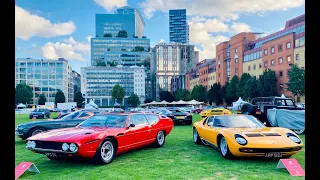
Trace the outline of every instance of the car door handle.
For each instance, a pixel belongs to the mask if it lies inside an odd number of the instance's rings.
[[[119,137],[120,136],[125,136],[125,133],[119,133],[117,136]]]

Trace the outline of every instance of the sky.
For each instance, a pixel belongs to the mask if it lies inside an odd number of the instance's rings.
[[[95,14],[100,13],[113,13],[116,8],[128,5],[138,9],[141,13],[146,24],[145,30],[145,34],[150,40],[152,47],[160,42],[168,42],[169,38],[169,19],[168,15],[169,9],[187,9],[187,19],[189,26],[189,34],[190,44],[195,45],[200,54],[199,61],[208,58],[214,58],[216,53],[215,46],[240,32],[261,32],[264,36],[283,29],[286,21],[305,13],[305,0],[266,0],[262,1],[252,0],[155,0],[52,0],[48,1],[40,0],[16,0],[15,9],[15,52],[16,58],[55,59],[62,57],[68,60],[74,70],[80,73],[80,68],[86,66],[90,65],[90,38],[95,36]]]

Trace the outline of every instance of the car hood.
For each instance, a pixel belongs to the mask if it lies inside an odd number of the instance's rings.
[[[71,128],[67,128],[51,130],[49,131],[37,134],[27,139],[28,140],[57,141],[69,141],[67,140],[73,141],[80,140],[80,139],[89,135],[97,135],[103,132],[103,133],[112,135],[116,132],[116,128],[112,128],[98,127],[85,128],[79,127],[75,127]]]
[[[38,124],[40,124],[47,123],[51,121],[57,121],[62,119],[49,119],[40,121],[36,120],[31,122],[23,123],[18,125],[19,127],[32,126]]]

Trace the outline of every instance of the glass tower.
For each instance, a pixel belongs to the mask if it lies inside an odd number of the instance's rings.
[[[180,9],[176,10],[169,10],[169,38],[171,43],[177,43],[188,44],[189,42],[189,28],[186,19],[186,9]]]

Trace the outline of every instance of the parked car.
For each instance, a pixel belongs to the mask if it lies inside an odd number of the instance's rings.
[[[36,109],[32,111],[29,115],[29,118],[32,119],[33,117],[38,118],[50,118],[50,111],[48,109],[44,109],[41,108],[37,109]]]
[[[230,158],[234,156],[241,157],[264,157],[287,158],[299,152],[303,148],[303,143],[297,134],[287,128],[271,127],[266,127],[252,115],[234,114],[228,114],[226,115],[222,115],[210,116],[198,122],[195,122],[193,126],[193,137],[194,143],[198,144],[211,145],[219,148],[222,156],[225,158]]]
[[[192,113],[198,114],[201,113],[202,110],[198,107],[193,109],[192,108]]]
[[[252,103],[244,103],[241,107],[241,114],[246,114],[255,116],[258,119],[267,126],[271,128],[271,125],[267,118],[267,110],[275,108],[276,109],[300,110],[303,110],[303,108],[297,107],[294,102],[292,98],[286,98],[271,96],[273,97],[261,97],[253,98],[251,102]]]
[[[161,147],[164,145],[166,136],[170,133],[173,127],[173,121],[169,118],[162,118],[158,115],[154,114],[132,113],[108,113],[106,114],[94,116],[83,122],[76,127],[70,128],[53,130],[35,135],[27,139],[26,148],[34,152],[44,154],[50,159],[53,160],[59,159],[66,156],[92,158],[97,164],[110,164],[116,155],[135,149],[154,144],[155,147]]]
[[[54,119],[42,121],[36,121],[20,124],[16,127],[16,135],[20,137],[21,139],[25,139],[38,133],[49,130],[63,128],[74,127],[83,121],[96,114],[98,114],[102,113],[102,111],[96,110],[79,110],[63,117],[60,119]]]
[[[183,124],[191,125],[192,123],[192,114],[187,112],[180,108],[170,108],[170,110],[163,110],[161,114],[162,116],[171,118],[173,120],[174,124],[180,124],[185,123]]]
[[[63,109],[65,110],[61,110],[58,114],[57,118],[56,119],[62,118],[63,117],[71,113],[72,112],[71,109]]]
[[[211,115],[215,115],[228,114],[232,114],[232,111],[229,110],[224,108],[212,108],[214,109],[209,109],[205,110],[200,113],[201,118],[204,118]]]

